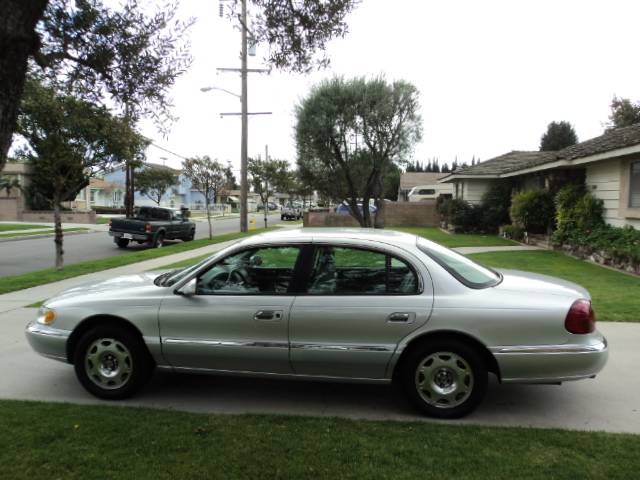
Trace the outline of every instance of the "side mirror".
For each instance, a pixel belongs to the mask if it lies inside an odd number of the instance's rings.
[[[196,295],[197,280],[198,279],[194,278],[187,283],[178,289],[175,293],[186,297],[190,297]]]

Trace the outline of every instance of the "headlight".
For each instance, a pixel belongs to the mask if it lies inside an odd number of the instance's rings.
[[[54,310],[43,306],[39,309],[38,313],[37,322],[44,325],[49,325],[53,323],[56,317],[56,314]]]

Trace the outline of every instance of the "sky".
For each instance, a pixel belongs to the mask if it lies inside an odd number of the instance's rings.
[[[423,140],[415,147],[412,159],[423,161],[436,156],[443,163],[470,161],[473,156],[485,160],[512,150],[538,150],[540,138],[550,121],[571,121],[581,141],[600,135],[609,114],[609,105],[614,95],[640,100],[640,64],[637,53],[637,20],[640,16],[640,1],[544,0],[448,0],[365,0],[346,18],[350,30],[345,37],[330,41],[327,51],[332,63],[329,68],[303,75],[274,71],[269,74],[249,74],[249,111],[269,111],[273,114],[249,118],[249,156],[263,155],[267,144],[270,156],[295,164],[294,107],[306,96],[314,84],[336,75],[347,77],[384,75],[388,80],[403,79],[413,83],[420,91]],[[216,67],[239,67],[240,32],[229,19],[218,17],[218,0],[181,0],[180,16],[197,18],[190,35],[193,63],[189,71],[177,80],[172,96],[178,120],[164,139],[148,121],[141,125],[144,134],[154,139],[155,143],[182,156],[208,155],[224,163],[229,162],[238,173],[240,162],[240,117],[220,117],[219,112],[240,112],[239,99],[220,91],[200,92],[202,86],[216,86],[240,94],[240,78],[238,73],[216,73]],[[179,168],[182,159],[150,146],[147,160]],[[258,45],[256,57],[250,57],[249,68],[263,68],[268,46]]]

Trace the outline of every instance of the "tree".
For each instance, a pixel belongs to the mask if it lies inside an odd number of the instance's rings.
[[[29,57],[37,51],[39,46],[39,37],[35,30],[36,25],[42,16],[47,4],[47,0],[4,0],[0,6],[0,172],[4,167],[15,128],[20,102],[23,92]]]
[[[176,184],[177,179],[175,173],[169,169],[157,166],[146,166],[141,172],[137,173],[137,187],[138,191],[149,198],[159,206],[162,198],[169,188]]]
[[[81,190],[89,185],[90,178],[103,172],[125,155],[135,158],[141,155],[147,145],[146,140],[130,128],[127,122],[111,115],[105,108],[96,106],[72,95],[64,95],[34,80],[27,82],[18,120],[18,132],[28,144],[19,154],[32,165],[33,174],[29,191],[32,201],[50,205],[54,212],[56,260],[56,269],[63,269],[63,237],[60,212],[62,202],[73,200]]]
[[[418,90],[406,81],[397,81],[390,83],[380,77],[369,80],[362,78],[347,80],[337,78],[319,83],[296,108],[296,138],[299,168],[322,195],[337,201],[346,200],[352,215],[363,228],[373,226],[368,206],[371,198],[375,200],[378,214],[382,209],[383,178],[388,172],[392,163],[398,164],[409,155],[414,145],[421,137],[421,120],[418,110]],[[360,211],[359,202],[365,207]]]
[[[209,230],[209,238],[212,239],[213,235],[213,231],[210,208],[211,202],[215,203],[216,198],[226,188],[227,182],[225,175],[225,170],[217,160],[212,160],[207,156],[188,159],[183,161],[183,173],[191,182],[193,187],[204,196]]]
[[[249,27],[253,42],[269,44],[269,51],[266,62],[279,69],[300,73],[309,72],[314,66],[325,67],[330,63],[326,53],[326,44],[334,38],[344,37],[348,30],[345,17],[358,4],[358,0],[250,0],[256,12]],[[230,17],[237,17],[241,0],[234,0],[230,6]]]
[[[629,126],[640,122],[640,102],[636,103],[631,102],[629,99],[614,96],[610,105],[611,111],[609,118],[609,122],[607,125],[607,130]]]
[[[548,126],[546,131],[542,136],[539,151],[557,151],[577,143],[579,140],[573,127],[569,122],[563,121],[557,122],[553,121]]]
[[[249,159],[248,166],[248,172],[251,177],[251,182],[254,192],[259,194],[264,210],[264,217],[265,227],[267,226],[268,200],[271,194],[277,189],[286,190],[291,181],[290,171],[288,173],[288,164],[285,160],[269,159],[263,160],[259,158],[257,159]]]
[[[0,171],[4,163],[16,121],[11,112],[19,102],[21,86],[24,82],[27,59],[31,58],[39,66],[50,81],[87,100],[98,102],[107,102],[133,126],[143,117],[153,119],[164,133],[172,118],[170,114],[171,103],[168,94],[176,79],[190,64],[191,59],[188,53],[186,32],[193,21],[181,22],[175,20],[177,5],[168,3],[149,15],[147,5],[140,5],[139,0],[126,0],[118,10],[105,7],[101,0],[11,0],[0,7],[0,19],[13,18],[13,10],[25,13],[19,32],[12,32],[7,22],[0,21],[0,133]],[[128,205],[131,209],[134,189],[132,178],[134,159],[123,158],[127,165]],[[6,52],[2,43],[6,37],[11,45],[29,45]],[[11,79],[11,86],[4,85],[5,78]]]

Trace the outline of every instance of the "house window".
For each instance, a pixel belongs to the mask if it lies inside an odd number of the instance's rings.
[[[631,166],[629,186],[630,195],[629,200],[629,206],[633,208],[640,208],[640,161],[631,162]]]
[[[113,193],[113,201],[114,205],[119,205],[121,202],[122,196],[122,192],[119,190],[115,190]]]
[[[90,190],[90,203],[93,204],[95,203],[96,190]]]

